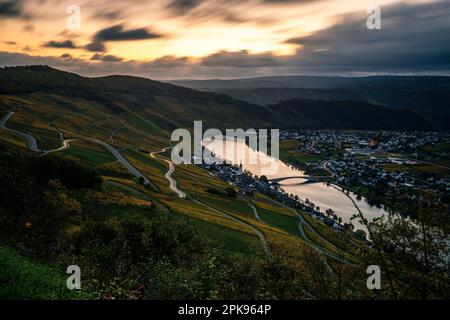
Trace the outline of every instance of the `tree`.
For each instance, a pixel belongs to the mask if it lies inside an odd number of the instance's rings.
[[[376,260],[374,264],[378,264],[388,279],[390,287],[390,293],[394,298],[431,299],[448,299],[450,295],[450,276],[448,260],[450,252],[448,244],[448,233],[442,223],[448,219],[443,207],[433,204],[419,206],[417,222],[397,217],[390,217],[386,219],[381,219],[369,225],[369,232],[375,251],[370,251],[369,259]]]
[[[269,184],[269,181],[267,177],[268,176],[262,175],[261,176],[259,179],[259,181],[264,183]]]
[[[227,187],[225,190],[227,194],[227,196],[234,198],[236,198],[237,194],[237,193],[235,189],[236,188],[231,187]]]

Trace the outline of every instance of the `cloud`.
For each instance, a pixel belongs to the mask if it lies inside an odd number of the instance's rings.
[[[121,18],[122,16],[121,10],[107,10],[101,9],[103,10],[99,10],[93,14],[93,17],[96,18],[106,20],[115,20]]]
[[[149,31],[147,28],[141,28],[125,30],[124,29],[123,25],[117,25],[112,27],[106,28],[96,33],[94,37],[94,41],[98,42],[111,41],[119,41],[138,40],[153,39],[162,37],[162,35]]]
[[[22,15],[22,12],[21,1],[15,0],[0,0],[0,16],[3,17],[18,17]]]
[[[103,43],[99,42],[94,42],[87,44],[84,48],[89,51],[94,52],[102,52],[106,51],[105,45]]]
[[[50,41],[44,44],[43,46],[45,47],[58,48],[75,49],[76,47],[76,45],[70,40],[66,40],[62,41]]]
[[[66,53],[65,53],[61,55],[61,58],[64,60],[71,60],[72,58],[72,56],[70,54]]]
[[[168,6],[170,8],[177,8],[175,9],[186,11],[184,10],[189,10],[196,7],[198,5],[203,1],[201,0],[172,0]]]
[[[151,32],[146,29],[126,29],[121,25],[101,30],[84,49],[97,53],[86,60],[67,56],[61,57],[38,57],[22,54],[0,53],[0,65],[47,64],[55,67],[89,76],[95,76],[111,74],[126,74],[159,79],[202,78],[231,78],[276,75],[311,74],[327,74],[340,75],[409,72],[444,74],[450,74],[450,43],[447,38],[450,33],[450,11],[446,0],[432,2],[404,2],[382,7],[382,30],[367,30],[366,25],[367,15],[365,11],[336,17],[334,25],[306,36],[289,39],[288,43],[299,45],[298,51],[292,55],[282,56],[269,52],[255,54],[245,50],[233,52],[227,51],[220,51],[202,58],[196,58],[167,56],[152,60],[126,60],[120,57],[106,54],[103,45],[108,41],[114,41],[147,38]]]
[[[266,67],[283,66],[286,62],[286,58],[278,57],[270,53],[254,54],[250,54],[248,51],[244,50],[243,51],[235,52],[222,51],[211,55],[206,57],[202,60],[202,64],[206,66],[221,67],[249,68]]]
[[[123,60],[123,58],[113,55],[105,55],[96,53],[96,54],[93,55],[90,60],[95,61],[112,62],[118,62]]]
[[[32,13],[31,15],[28,11],[27,13],[24,8],[24,4],[27,0],[0,0],[0,18],[5,19],[18,19],[29,20],[33,18]]]
[[[302,45],[303,49],[298,52],[298,58],[296,65],[306,68],[316,68],[317,70],[370,71],[390,72],[407,70],[414,71],[450,70],[450,42],[447,37],[450,32],[450,12],[447,1],[430,2],[413,5],[405,2],[381,8],[382,26],[381,30],[369,30],[366,26],[367,15],[359,14],[353,14],[342,16],[339,23],[327,29],[315,33],[309,36],[291,39],[287,42]]]

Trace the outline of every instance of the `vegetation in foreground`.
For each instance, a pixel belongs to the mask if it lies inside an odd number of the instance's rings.
[[[82,186],[70,184],[64,171],[57,171],[58,166],[68,166],[65,161],[50,159],[40,161],[51,163],[56,168],[45,177],[29,168],[37,160],[10,153],[1,157],[0,183],[2,189],[9,192],[1,194],[0,217],[2,266],[0,276],[8,284],[1,293],[1,298],[16,299],[75,299],[79,298],[120,299],[385,299],[393,298],[408,299],[448,298],[448,269],[442,258],[442,235],[436,233],[424,219],[421,229],[413,228],[406,222],[379,221],[373,227],[374,249],[360,247],[356,252],[358,264],[352,265],[328,259],[308,247],[286,242],[271,242],[269,256],[258,246],[252,249],[253,254],[242,255],[215,247],[208,236],[191,225],[188,220],[158,206],[136,202],[129,215],[102,216],[90,211],[90,206],[76,199],[79,192],[105,192],[96,171],[79,169],[80,180],[89,182]],[[82,270],[83,288],[82,293],[64,292],[65,269],[72,264],[78,264]],[[369,291],[366,287],[366,267],[369,263],[382,266],[384,286],[382,291]],[[123,194],[125,203],[130,195]],[[436,216],[432,211],[426,217]]]

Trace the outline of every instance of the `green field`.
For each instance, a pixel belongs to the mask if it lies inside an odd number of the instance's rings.
[[[287,139],[289,140],[280,140],[280,157],[283,161],[294,165],[303,166],[307,162],[319,162],[322,160],[321,156],[313,154],[303,153],[297,150],[297,140]]]
[[[66,284],[66,280],[68,276],[63,272],[66,270],[57,270],[51,267],[34,262],[29,259],[24,257],[15,251],[4,246],[0,245],[0,299],[50,300],[87,299],[92,299],[94,296],[81,290],[68,290]]]

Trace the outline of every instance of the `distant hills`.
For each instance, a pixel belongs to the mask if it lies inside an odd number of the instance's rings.
[[[357,87],[374,87],[397,86],[411,86],[415,87],[434,86],[440,86],[444,88],[449,88],[450,82],[450,77],[442,76],[379,76],[357,77],[310,76],[275,76],[271,77],[263,77],[221,80],[217,79],[205,80],[175,80],[170,82],[180,85],[197,89],[208,89],[212,90],[223,89],[243,89],[266,88],[296,88],[319,89],[337,89]]]
[[[193,86],[210,85],[216,90],[227,93],[204,92],[176,85],[131,76],[112,76],[96,78],[89,78],[62,71],[46,66],[29,66],[27,67],[13,67],[0,69],[0,96],[13,96],[32,95],[35,102],[43,105],[55,103],[61,104],[65,96],[68,100],[78,99],[80,104],[102,105],[111,114],[117,117],[131,112],[138,115],[160,131],[169,131],[181,127],[192,128],[194,120],[203,120],[205,127],[222,128],[312,128],[418,130],[449,130],[450,116],[427,110],[433,108],[445,111],[448,106],[445,99],[450,99],[448,85],[449,77],[419,77],[413,86],[406,78],[388,77],[360,78],[284,77],[236,80],[195,81],[191,82],[181,81],[175,83]],[[252,88],[250,86],[266,84],[271,87],[275,82],[284,87],[289,79],[295,83],[305,85],[310,79],[309,88],[268,87]],[[217,83],[235,86],[242,84],[241,89],[219,87]],[[402,107],[403,101],[409,101],[415,108]],[[2,110],[8,110],[13,106],[1,105]],[[318,88],[321,84],[330,88]]]
[[[279,116],[278,120],[289,127],[295,127],[300,123],[307,128],[366,129],[407,130],[413,128],[416,130],[432,130],[434,126],[433,122],[414,111],[409,109],[395,110],[362,102],[352,101],[335,101],[294,99],[282,102],[276,105],[270,107],[273,113]]]
[[[305,76],[280,76],[278,77],[270,77],[228,80],[191,80],[173,81],[173,83],[199,90],[225,93],[235,98],[258,104],[269,105],[291,99],[338,100],[345,100],[364,101],[375,104],[379,104],[398,109],[410,108],[425,113],[450,114],[450,77],[438,76],[382,76],[360,77],[327,77]]]

